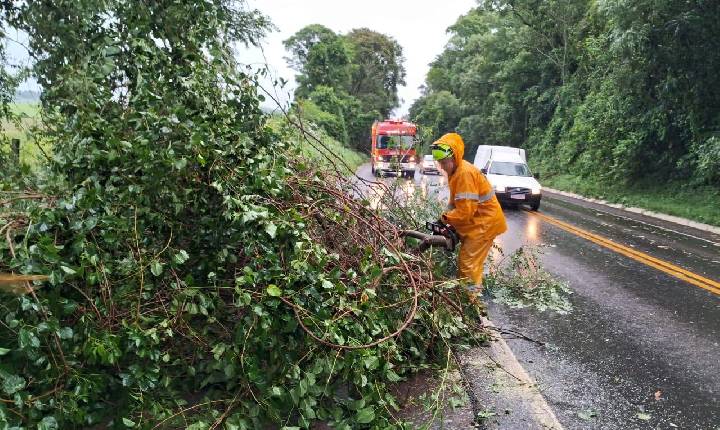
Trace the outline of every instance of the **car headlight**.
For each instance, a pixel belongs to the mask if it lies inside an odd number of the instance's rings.
[[[502,193],[506,192],[506,187],[502,186],[495,186],[494,188],[495,192],[499,192]]]
[[[536,187],[538,188],[532,188],[532,194],[535,195],[541,194],[541,187]]]

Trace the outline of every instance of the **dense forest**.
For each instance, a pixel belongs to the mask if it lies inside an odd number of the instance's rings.
[[[472,147],[483,144],[527,147],[535,170],[547,176],[570,175],[600,184],[677,183],[693,186],[720,187],[720,84],[716,76],[720,66],[720,3],[708,0],[677,1],[657,0],[484,0],[449,28],[451,38],[444,52],[432,63],[422,95],[410,110],[411,119],[427,127],[431,138],[450,130],[458,130]],[[473,147],[466,154],[474,156]]]

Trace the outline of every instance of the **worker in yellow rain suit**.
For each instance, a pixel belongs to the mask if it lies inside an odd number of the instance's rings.
[[[442,215],[441,220],[455,228],[460,238],[461,244],[458,260],[459,278],[468,282],[470,295],[473,300],[482,292],[483,265],[492,246],[494,238],[507,230],[505,218],[491,185],[485,176],[472,164],[464,160],[464,143],[460,135],[449,132],[433,143],[431,147],[433,156],[443,170],[447,173],[450,192],[449,209]]]

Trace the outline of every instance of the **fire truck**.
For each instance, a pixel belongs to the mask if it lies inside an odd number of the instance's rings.
[[[389,119],[384,121],[377,121],[372,125],[371,140],[371,157],[372,171],[375,176],[383,176],[390,173],[403,177],[414,178],[416,163],[416,152],[415,148],[417,129],[416,125],[406,121]]]

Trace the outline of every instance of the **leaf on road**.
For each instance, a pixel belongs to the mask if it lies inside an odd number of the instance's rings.
[[[580,418],[586,421],[588,421],[596,417],[597,417],[597,411],[596,411],[592,409],[588,409],[588,410],[579,411],[577,414]]]
[[[638,412],[637,416],[639,420],[648,421],[652,418],[651,415],[643,412]]]
[[[490,410],[485,410],[477,413],[476,418],[476,422],[480,423],[484,423],[485,422],[490,418],[496,415],[496,413]]]

